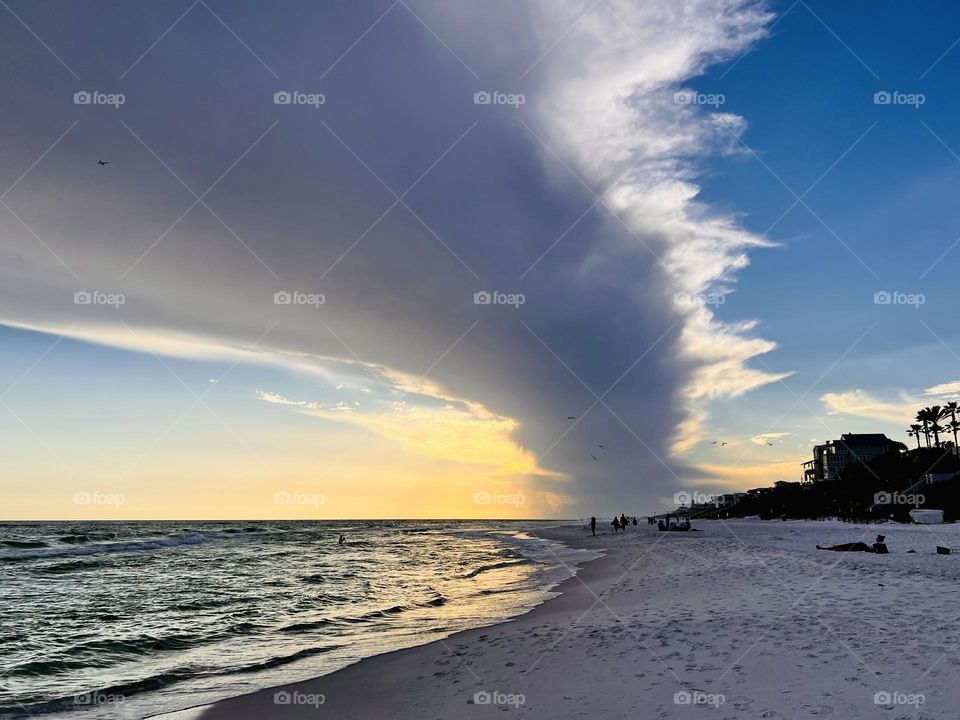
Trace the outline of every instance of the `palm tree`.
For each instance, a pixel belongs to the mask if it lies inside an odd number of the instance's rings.
[[[946,415],[944,410],[940,405],[935,405],[924,409],[930,422],[929,430],[933,434],[934,440],[934,447],[940,447],[939,433],[944,432],[945,428],[938,423]]]
[[[945,415],[949,414],[951,421],[949,425],[954,437],[954,447],[958,447],[958,429],[960,429],[960,424],[957,420],[957,413],[960,407],[957,402],[951,401],[946,404],[944,408],[944,413]]]
[[[922,431],[924,435],[927,449],[930,447],[930,434],[929,430],[930,416],[930,412],[928,408],[925,408],[918,411],[915,419],[922,424]]]
[[[951,420],[948,424],[949,428],[956,438],[958,432],[960,429],[960,422],[955,420]],[[958,447],[956,441],[954,441],[953,445],[954,449]]]
[[[918,445],[918,451],[920,448],[920,438],[923,433],[923,429],[921,425],[917,424],[910,424],[910,430],[907,431],[907,435],[916,438]]]

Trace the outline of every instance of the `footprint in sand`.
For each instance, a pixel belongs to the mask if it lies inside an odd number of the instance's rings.
[[[775,710],[769,709],[771,710],[764,710],[759,713],[758,717],[765,719],[776,720],[784,720],[785,716],[779,712]]]

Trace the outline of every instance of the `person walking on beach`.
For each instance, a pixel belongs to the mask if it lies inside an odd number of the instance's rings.
[[[614,515],[614,517],[611,524],[612,524],[614,532],[615,534],[620,528],[620,522],[618,517]]]
[[[595,537],[596,533],[596,526],[597,522],[595,516],[592,516],[590,522],[589,526],[593,536]]]
[[[624,532],[628,523],[625,514],[622,513],[620,518],[620,522],[621,528]]]

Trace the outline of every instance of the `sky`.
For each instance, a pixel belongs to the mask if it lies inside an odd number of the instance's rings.
[[[704,0],[492,0],[483,4],[434,0],[257,3],[203,0],[147,5],[9,0],[0,10],[0,84],[0,425],[5,519],[222,518],[571,517],[666,510],[678,492],[739,490],[798,478],[813,444],[850,432],[884,432],[901,442],[916,408],[954,398],[960,389],[960,343],[952,279],[960,253],[960,223],[954,212],[960,169],[957,9],[949,3]]]

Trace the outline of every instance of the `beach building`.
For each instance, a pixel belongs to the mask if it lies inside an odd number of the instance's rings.
[[[815,445],[813,449],[813,459],[803,463],[803,482],[810,483],[835,479],[837,474],[848,465],[855,462],[869,462],[887,453],[898,452],[906,448],[903,444],[888,438],[883,433],[872,433],[864,434],[846,433],[838,440],[832,440],[820,445]]]
[[[779,480],[774,482],[774,487],[779,490],[792,489],[790,488],[797,489],[801,486],[801,482],[794,482],[782,480]]]

